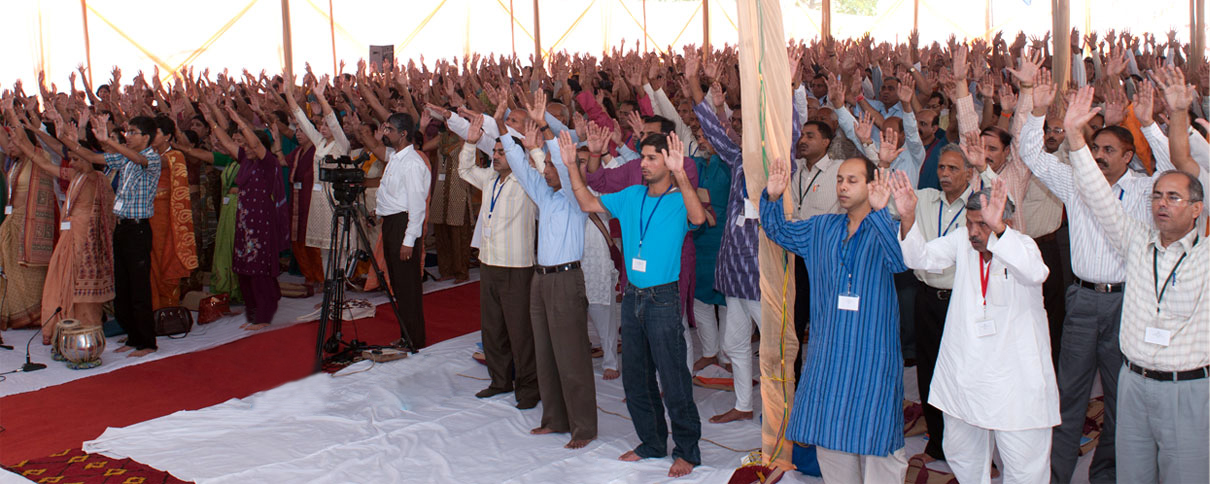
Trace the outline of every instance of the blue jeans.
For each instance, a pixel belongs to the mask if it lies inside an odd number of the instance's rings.
[[[668,456],[667,447],[668,427],[664,419],[665,405],[672,424],[672,434],[675,447],[671,455],[698,466],[701,462],[698,441],[701,435],[701,423],[693,397],[690,371],[686,365],[686,344],[677,282],[646,288],[628,285],[623,296],[621,330],[623,342],[622,362],[624,370],[622,376],[628,409],[641,443],[634,451],[639,456],[645,458]],[[661,387],[656,378],[657,371],[664,392],[663,403],[660,398]]]

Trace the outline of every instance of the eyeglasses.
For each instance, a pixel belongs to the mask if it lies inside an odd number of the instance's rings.
[[[1043,132],[1050,134],[1063,134],[1065,130],[1061,127],[1053,127],[1051,128],[1046,128]]]
[[[1156,203],[1166,199],[1170,204],[1177,205],[1188,202],[1189,203],[1194,203],[1200,201],[1200,200],[1187,199],[1176,193],[1169,193],[1165,194],[1156,192],[1153,192],[1150,197],[1152,203]]]

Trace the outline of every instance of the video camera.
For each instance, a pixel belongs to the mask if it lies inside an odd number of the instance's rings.
[[[365,173],[359,166],[365,161],[364,156],[356,160],[346,156],[334,157],[330,155],[325,157],[320,161],[319,174],[319,181],[332,183],[333,195],[336,203],[353,203],[365,190]]]

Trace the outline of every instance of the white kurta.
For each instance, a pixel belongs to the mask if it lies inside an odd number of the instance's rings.
[[[930,392],[929,403],[947,414],[984,429],[1011,431],[1051,427],[1060,423],[1059,396],[1052,363],[1047,316],[1044,308],[1041,287],[1049,272],[1033,239],[1010,228],[1000,237],[991,236],[987,246],[992,254],[985,309],[980,278],[980,254],[971,246],[967,229],[963,227],[944,237],[926,242],[918,227],[913,227],[901,244],[905,264],[912,269],[939,270],[955,266],[954,287]],[[978,323],[985,320],[994,321],[994,333],[979,336]]]

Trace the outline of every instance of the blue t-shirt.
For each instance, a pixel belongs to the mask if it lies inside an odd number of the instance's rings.
[[[647,196],[647,185],[635,185],[615,193],[601,195],[601,203],[618,220],[622,230],[623,249],[628,281],[636,287],[645,288],[678,281],[680,273],[681,251],[685,236],[692,227],[687,218],[687,212],[681,193],[673,190],[662,196]],[[635,258],[646,262],[645,271],[635,270]],[[647,227],[641,231],[640,224]],[[640,253],[640,239],[643,245]]]

